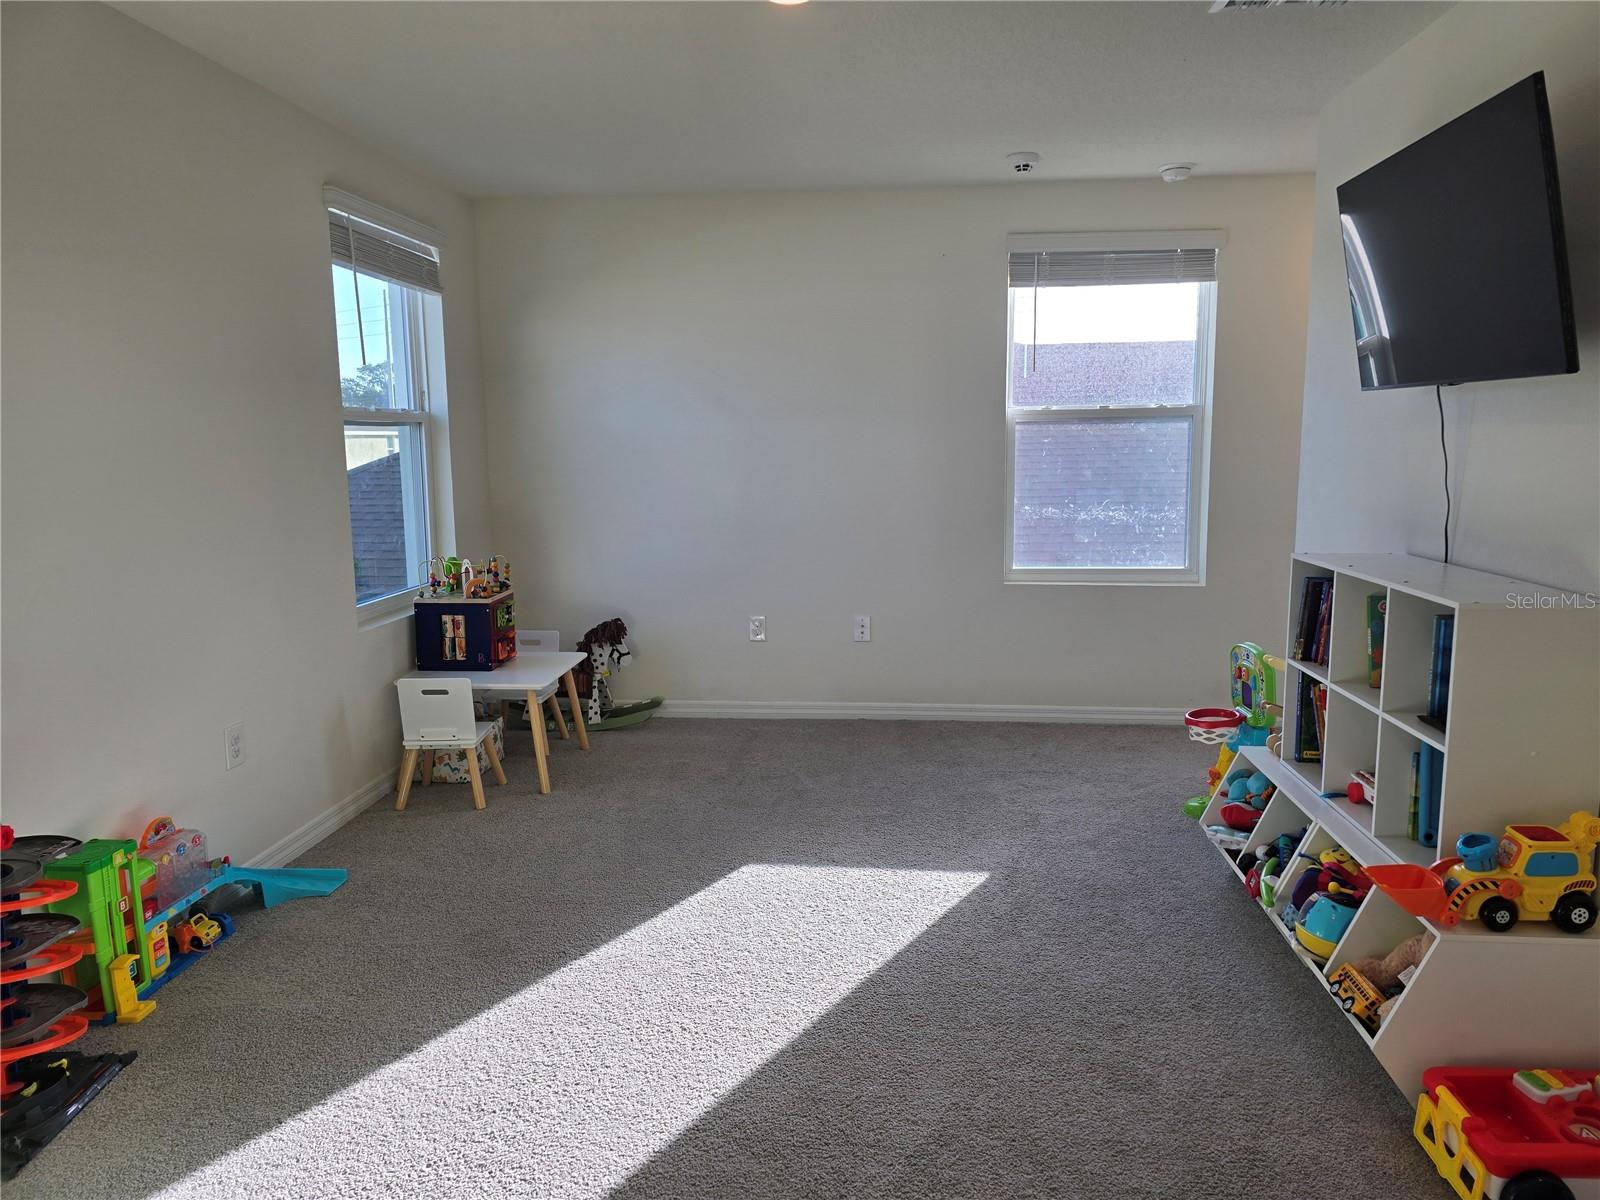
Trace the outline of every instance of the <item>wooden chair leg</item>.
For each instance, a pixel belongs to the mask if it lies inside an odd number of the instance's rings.
[[[411,748],[405,750],[402,760],[397,787],[396,811],[404,811],[412,785],[412,776],[417,764],[419,749]]]
[[[482,743],[486,751],[493,775],[499,785],[506,785],[507,781],[500,757],[494,745],[492,734],[485,737]]]
[[[549,710],[555,722],[560,740],[569,740],[569,730],[561,710],[558,699],[555,695],[551,695],[546,702]]]
[[[585,751],[589,750],[589,739],[573,674],[569,671],[563,675],[564,688],[568,698],[579,747]]]
[[[435,750],[428,749],[423,752],[422,759],[422,776],[421,780],[422,786],[427,787],[431,785],[435,759]]]
[[[549,794],[550,787],[547,758],[548,753],[542,716],[542,708],[535,691],[530,689],[527,694],[530,713],[539,790],[540,794]]]
[[[509,734],[511,719],[511,701],[503,699],[500,703],[500,714],[504,733]]]
[[[474,745],[466,749],[470,781],[475,809],[482,810],[486,807],[486,800],[477,755],[477,747]]]

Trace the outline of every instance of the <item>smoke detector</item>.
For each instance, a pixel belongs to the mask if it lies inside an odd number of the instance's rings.
[[[1021,174],[1029,173],[1036,169],[1042,161],[1041,156],[1033,152],[1014,152],[1006,156],[1006,161],[1014,172]]]
[[[1195,165],[1191,163],[1170,163],[1162,166],[1159,170],[1160,179],[1169,183],[1183,182],[1189,178]]]

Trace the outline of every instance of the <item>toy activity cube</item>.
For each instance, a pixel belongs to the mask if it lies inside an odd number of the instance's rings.
[[[488,596],[472,598],[458,593],[415,598],[414,607],[416,665],[420,671],[472,671],[493,670],[517,657],[514,594],[508,590]]]

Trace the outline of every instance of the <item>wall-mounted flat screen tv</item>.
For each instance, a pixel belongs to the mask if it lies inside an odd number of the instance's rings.
[[[1543,71],[1526,78],[1341,185],[1337,192],[1362,389],[1399,388],[1563,374],[1578,371],[1577,345],[1552,129]]]

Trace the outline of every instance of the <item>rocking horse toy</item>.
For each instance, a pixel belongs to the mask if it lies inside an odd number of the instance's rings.
[[[578,644],[578,649],[587,656],[587,662],[573,670],[579,692],[587,694],[584,717],[589,728],[599,730],[616,729],[638,724],[648,719],[664,700],[659,696],[643,701],[621,705],[613,703],[609,683],[610,677],[631,662],[631,652],[626,644],[627,628],[619,617],[603,622],[586,632]]]

